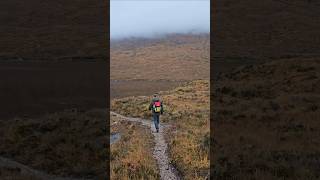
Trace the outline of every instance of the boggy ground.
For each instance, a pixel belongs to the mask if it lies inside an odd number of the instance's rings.
[[[110,99],[127,97],[130,96],[136,96],[151,95],[155,93],[156,92],[163,90],[168,90],[174,88],[172,87],[177,87],[181,85],[187,81],[181,80],[176,81],[166,80],[143,80],[139,79],[141,80],[110,80]]]
[[[213,84],[213,100],[212,107],[213,111],[214,137],[212,153],[213,159],[212,165],[214,170],[212,176],[217,179],[319,179],[320,175],[319,171],[320,145],[319,133],[320,101],[320,58],[297,58],[295,59],[283,59],[254,66],[250,65],[239,68],[227,73],[223,73],[216,77]]]
[[[65,111],[47,114],[37,118],[16,118],[4,121],[0,121],[0,156],[22,164],[32,169],[51,175],[56,175],[61,177],[72,178],[104,179],[106,176],[106,166],[105,161],[107,154],[106,146],[107,138],[105,125],[106,111],[98,109],[93,109],[80,112],[76,110]],[[22,175],[19,167],[13,168],[1,165],[1,170],[0,179],[5,178],[13,178],[21,177],[26,178],[29,176]],[[35,178],[40,178],[36,175],[30,173],[30,176],[35,176]]]
[[[165,135],[168,145],[168,151],[171,162],[176,168],[183,179],[205,179],[209,172],[209,139],[210,135],[209,122],[209,81],[205,80],[198,80],[186,84],[182,86],[169,91],[161,91],[160,94],[162,100],[163,100],[165,112],[160,121],[170,124],[173,128]],[[139,96],[135,97],[130,97],[119,99],[113,99],[111,106],[111,110],[123,115],[134,117],[139,117],[151,120],[151,115],[148,108],[150,97],[144,96]]]

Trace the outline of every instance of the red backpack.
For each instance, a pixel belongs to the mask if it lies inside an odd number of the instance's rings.
[[[154,113],[155,112],[161,112],[161,102],[159,101],[155,101],[153,104]]]

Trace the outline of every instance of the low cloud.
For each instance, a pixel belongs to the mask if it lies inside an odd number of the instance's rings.
[[[169,1],[159,0],[119,0],[111,0],[111,18],[110,22],[111,28],[111,39],[115,39],[131,37],[151,37],[171,33],[204,33],[210,31],[210,0],[199,0],[195,1],[187,0],[173,0]]]

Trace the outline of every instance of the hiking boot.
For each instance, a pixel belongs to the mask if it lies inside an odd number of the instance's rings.
[[[157,129],[156,131],[158,134],[159,130],[159,129]]]

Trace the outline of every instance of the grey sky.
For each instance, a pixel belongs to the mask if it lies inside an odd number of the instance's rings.
[[[155,35],[160,35],[168,33],[177,33],[200,32],[210,32],[210,0],[173,0],[169,1],[165,0],[111,0],[110,14],[111,38],[113,39],[133,36],[138,37],[149,37]]]

